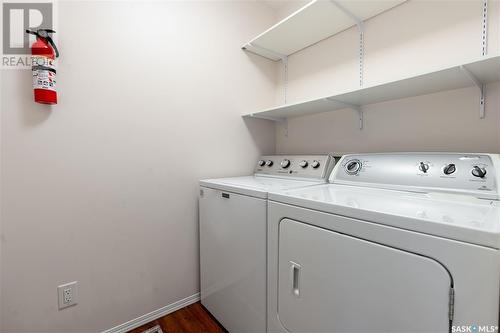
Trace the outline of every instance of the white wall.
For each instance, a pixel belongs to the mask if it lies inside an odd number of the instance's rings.
[[[95,332],[107,329],[198,292],[197,182],[199,178],[249,174],[258,154],[274,153],[274,126],[266,121],[244,122],[240,115],[270,104],[274,99],[275,80],[274,63],[239,50],[242,44],[274,22],[270,9],[256,2],[72,2],[59,2],[58,32],[61,55],[58,71],[59,105],[51,109],[32,102],[31,75],[29,71],[4,71],[1,98],[2,233],[1,238],[3,332]],[[62,311],[57,310],[56,285],[74,280],[80,282],[79,305]]]
[[[357,125],[357,116],[353,111],[345,110],[292,119],[288,123],[288,137],[282,125],[277,125],[276,148],[279,153],[405,151],[447,151],[500,152],[500,83],[489,85],[487,93],[487,119],[478,120],[478,93],[474,88],[451,91],[425,96],[367,106],[365,110],[365,128],[359,132]],[[481,54],[481,1],[428,1],[411,0],[365,22],[365,86],[406,77],[478,58]],[[357,28],[354,27],[293,55],[289,57],[288,104],[358,88]],[[500,50],[500,0],[489,0],[489,54],[498,54]],[[281,84],[277,90],[275,104],[283,104],[283,92]],[[282,77],[278,68],[278,78]],[[284,7],[282,11],[290,10]]]
[[[3,222],[3,203],[2,196],[3,194],[1,190],[3,168],[2,167],[2,154],[0,150],[0,332],[1,333],[3,325],[2,326],[3,319],[2,321],[3,316],[2,305],[2,272],[3,260],[2,262],[3,255],[2,251],[3,245],[2,220]],[[0,149],[1,151],[1,145],[3,135],[2,134],[2,116],[0,113]],[[4,71],[0,70],[0,92],[2,91],[3,81],[3,72]],[[1,104],[2,106],[2,98],[4,94],[0,93],[0,112],[2,111]]]

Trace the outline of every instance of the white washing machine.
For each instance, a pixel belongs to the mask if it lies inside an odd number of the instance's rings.
[[[313,186],[326,183],[335,161],[330,155],[314,155],[312,156],[264,156],[256,163],[255,174],[251,176],[205,180],[200,181],[199,212],[200,226],[200,260],[201,302],[230,333],[247,332],[261,333],[266,331],[266,264],[267,200],[268,192]]]
[[[395,153],[347,155],[337,164],[330,178],[330,184],[269,194],[268,221],[268,332],[382,332],[386,333],[417,332],[498,332],[500,288],[500,225],[499,176],[500,158],[496,155],[481,154]]]

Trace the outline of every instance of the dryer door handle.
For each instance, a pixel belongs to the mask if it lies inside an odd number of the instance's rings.
[[[292,286],[291,290],[293,295],[297,297],[300,297],[300,278],[301,268],[300,264],[298,264],[292,261],[289,261],[290,265],[291,286]]]

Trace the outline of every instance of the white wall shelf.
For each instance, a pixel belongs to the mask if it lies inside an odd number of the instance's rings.
[[[484,84],[500,80],[500,56],[486,56],[472,62],[460,64],[435,71],[398,80],[353,90],[302,102],[280,106],[245,115],[245,117],[253,117],[278,121],[283,121],[287,118],[314,114],[348,108],[355,110],[360,114],[360,129],[363,125],[362,106],[370,104],[450,90],[474,86],[479,88],[478,108],[480,117],[484,118]]]
[[[368,19],[394,7],[406,1],[406,0],[364,1],[340,0],[314,0],[251,40],[242,47],[244,49],[275,61],[280,60],[287,56],[292,54],[351,27],[356,25],[354,18],[363,21]]]

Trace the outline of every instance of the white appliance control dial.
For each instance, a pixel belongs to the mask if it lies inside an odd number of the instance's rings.
[[[303,160],[299,162],[299,166],[303,168],[306,168],[308,166],[308,162],[305,160]]]
[[[345,165],[345,170],[347,174],[352,175],[357,175],[360,171],[362,167],[362,163],[358,160],[356,159],[354,160],[349,160]]]
[[[419,170],[424,173],[428,173],[427,172],[429,169],[429,164],[424,162],[420,162],[419,165]]]
[[[477,166],[474,166],[471,172],[473,176],[480,178],[484,178],[486,176],[486,172],[487,173],[485,168],[475,165]]]
[[[282,159],[281,166],[281,167],[286,169],[287,168],[290,166],[290,160],[286,159],[285,159],[283,161]]]
[[[320,166],[320,162],[316,160],[315,160],[311,163],[311,167],[315,169],[319,167]]]
[[[450,175],[456,172],[456,165],[452,163],[445,165],[442,172],[446,175]]]
[[[272,160],[267,160],[266,162],[266,166],[270,167],[274,164]]]
[[[258,165],[262,167],[263,166],[267,163],[263,160],[259,160],[258,163]]]

